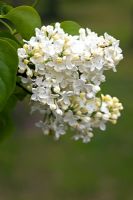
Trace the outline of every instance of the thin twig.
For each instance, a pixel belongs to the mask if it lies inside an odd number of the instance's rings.
[[[16,82],[16,85],[23,89],[24,91],[31,95],[32,95],[32,92],[22,85],[18,82]]]

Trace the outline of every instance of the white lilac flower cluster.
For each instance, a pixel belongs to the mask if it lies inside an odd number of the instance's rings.
[[[101,130],[105,130],[107,121],[115,123],[120,115],[120,110],[123,109],[122,105],[116,97],[112,97],[108,95],[100,95],[99,93],[101,89],[100,84],[105,81],[104,71],[111,69],[116,72],[116,66],[123,57],[122,52],[119,46],[119,41],[105,33],[104,36],[99,36],[88,28],[86,29],[81,28],[79,31],[79,35],[72,36],[67,33],[61,28],[60,23],[56,23],[55,26],[44,26],[40,29],[36,28],[36,34],[29,41],[25,41],[23,48],[18,49],[19,65],[18,73],[20,74],[22,83],[29,89],[31,89],[32,93],[31,97],[32,103],[32,112],[38,109],[42,115],[43,113],[43,120],[37,123],[37,126],[42,128],[44,134],[54,134],[56,139],[65,134],[68,128],[72,129],[74,134],[73,138],[77,141],[80,137],[85,143],[89,141],[93,135],[92,131],[95,128],[100,128]]]

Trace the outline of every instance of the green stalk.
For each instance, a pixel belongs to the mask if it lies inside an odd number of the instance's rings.
[[[11,27],[4,21],[1,19],[0,20],[0,21],[4,26],[8,28],[11,34],[13,35],[13,31]]]
[[[38,4],[40,0],[35,0],[33,4],[32,3],[32,7],[34,7],[35,8]]]

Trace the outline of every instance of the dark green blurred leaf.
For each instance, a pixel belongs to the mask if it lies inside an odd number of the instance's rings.
[[[8,38],[14,40],[17,44],[18,42],[14,35],[13,36],[10,32],[3,30],[1,31],[0,32],[0,37],[4,38]]]
[[[4,37],[9,38],[14,40],[14,36],[13,35],[12,36],[10,32],[3,30],[1,31],[0,32],[0,37]]]
[[[0,114],[0,140],[1,140],[10,135],[11,135],[14,130],[14,127],[12,119],[12,111],[14,107],[15,106],[17,101],[17,97],[15,95],[11,95],[2,111]]]
[[[17,98],[17,99],[21,101],[26,97],[27,93],[27,92],[20,87],[18,86],[16,86],[14,93],[14,94]]]
[[[4,2],[0,1],[0,14],[3,15],[7,14],[13,7],[12,6],[7,4]]]
[[[35,9],[29,6],[21,6],[14,8],[3,17],[11,21],[15,26],[17,30],[22,36],[23,38],[28,40],[29,39],[33,36],[35,32],[35,28],[42,26],[41,25],[41,20],[39,15]]]
[[[13,93],[15,87],[16,81],[16,75],[18,64],[18,58],[17,54],[15,50],[7,41],[0,39],[0,110],[1,112],[11,94]]]
[[[16,52],[19,47],[20,49],[20,45],[15,41],[9,38],[4,37],[0,37],[0,39],[1,39],[8,42],[9,44],[10,42],[10,44],[15,50]]]
[[[63,30],[67,33],[71,35],[79,35],[79,30],[81,27],[78,23],[71,21],[65,21],[61,23],[61,28],[63,28]]]

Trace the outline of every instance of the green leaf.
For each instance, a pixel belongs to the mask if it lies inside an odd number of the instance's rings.
[[[8,99],[14,90],[16,82],[16,76],[18,64],[18,57],[16,52],[14,48],[6,41],[2,39],[0,39],[0,110],[1,112],[6,103]]]
[[[18,39],[17,41],[17,38],[9,32],[4,30],[2,31],[0,31],[0,39],[1,37],[4,38],[8,38],[14,41],[16,41],[14,42],[18,44],[15,44],[15,47],[19,48],[22,47],[21,41],[23,43],[22,39]],[[8,42],[10,43],[9,40]]]
[[[11,21],[15,26],[16,30],[20,33],[23,38],[28,40],[29,39],[33,36],[35,32],[35,28],[40,27],[41,25],[41,20],[39,15],[35,9],[29,6],[21,6],[14,8],[10,11],[3,17]]]
[[[19,99],[19,101],[21,101],[25,98],[27,94],[26,91],[25,91],[21,88],[17,86],[16,87],[13,93],[9,98],[7,102],[2,111],[1,113],[0,111],[0,142],[4,139],[11,135],[15,130],[14,124],[12,118],[12,114],[13,110],[16,105]]]
[[[0,37],[0,39],[1,39],[8,42],[15,50],[17,53],[17,49],[20,48],[20,45],[15,41],[9,38],[4,37]]]
[[[17,99],[15,95],[11,95],[6,104],[2,112],[0,112],[0,141],[4,139],[6,137],[10,135],[11,135],[15,128],[14,129],[14,125],[12,119],[12,112],[15,105],[16,105]]]
[[[5,3],[6,2],[1,2],[0,0],[0,14],[3,15],[7,14],[13,7],[12,6]]]
[[[3,37],[8,38],[14,40],[16,42],[18,42],[15,36],[13,35],[9,32],[5,30],[1,30],[3,31],[0,31],[0,37],[5,38]]]
[[[67,33],[71,35],[79,35],[79,30],[81,27],[78,23],[71,21],[65,21],[61,23],[61,28],[63,28],[63,30]]]
[[[16,84],[15,92],[14,90],[14,95],[15,95],[17,99],[21,101],[25,99],[24,98],[27,96],[27,92],[18,86]]]
[[[15,38],[10,32],[3,30],[1,31],[0,32],[0,37],[4,37],[9,38],[15,40]]]

